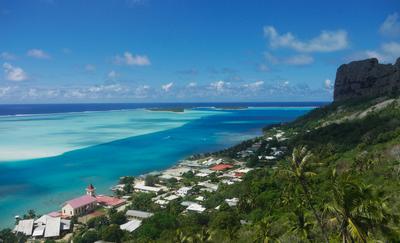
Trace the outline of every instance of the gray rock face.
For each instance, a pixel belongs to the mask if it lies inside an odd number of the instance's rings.
[[[337,71],[334,89],[334,101],[341,101],[356,98],[387,95],[400,90],[400,58],[398,58],[395,64],[379,64],[377,58],[368,59],[359,61],[355,61],[340,66]]]

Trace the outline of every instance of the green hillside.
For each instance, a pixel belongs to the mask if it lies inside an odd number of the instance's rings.
[[[317,109],[289,124],[266,128],[264,137],[251,140],[216,154],[226,158],[237,158],[237,152],[257,142],[264,143],[265,139],[279,130],[289,135],[289,139],[281,142],[271,141],[276,146],[287,146],[288,153],[276,163],[263,162],[257,158],[268,152],[263,146],[247,162],[256,169],[246,175],[242,183],[222,187],[208,198],[205,204],[209,209],[222,204],[219,210],[206,214],[179,214],[179,209],[172,206],[163,211],[144,224],[134,236],[137,241],[146,242],[152,240],[159,242],[346,242],[394,242],[400,239],[400,229],[398,225],[399,206],[400,142],[400,99],[386,98],[351,101],[343,103],[336,103]],[[239,205],[235,208],[224,205],[223,198],[239,197]],[[168,223],[162,227],[157,225]]]

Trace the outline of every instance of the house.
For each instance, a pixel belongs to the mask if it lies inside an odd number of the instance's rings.
[[[210,175],[206,173],[200,173],[202,172],[195,174],[195,176],[200,177],[206,177]]]
[[[203,187],[205,187],[200,190],[204,190],[212,192],[218,190],[218,187],[220,187],[216,184],[211,183],[207,181],[203,182],[199,182],[198,185]]]
[[[134,186],[134,190],[136,191],[145,192],[150,192],[157,193],[165,188],[160,187],[148,186],[145,185],[144,181],[139,181],[141,182],[137,182]]]
[[[211,170],[216,171],[223,171],[229,169],[233,167],[233,165],[227,164],[220,164],[216,165],[210,168]]]
[[[246,174],[243,172],[236,172],[235,171],[234,176],[239,178],[240,177],[244,176]]]
[[[46,226],[44,225],[40,225],[38,226],[37,226],[34,230],[32,234],[32,236],[36,238],[40,238],[43,237],[45,229]]]
[[[46,215],[53,217],[61,217],[62,215],[60,211],[54,211],[49,213]]]
[[[169,203],[168,201],[160,199],[159,199],[155,201],[155,203],[161,206],[162,207],[163,207]]]
[[[134,220],[131,220],[124,224],[120,225],[120,228],[121,230],[125,230],[129,232],[133,232],[135,230],[140,227],[142,221],[140,220],[132,219]]]
[[[199,196],[195,198],[195,200],[200,201],[204,201],[204,197],[203,196]]]
[[[200,213],[205,211],[207,209],[205,208],[201,205],[197,203],[193,203],[191,204],[185,209],[189,211],[200,212]]]
[[[168,175],[172,177],[178,177],[183,175],[183,174],[188,172],[191,171],[191,168],[183,167],[176,167],[174,168],[168,169],[163,172],[163,175]]]
[[[45,225],[47,221],[47,218],[51,218],[52,216],[44,214],[45,215],[43,215],[34,221],[34,224],[41,225]]]
[[[61,217],[53,217],[49,215],[44,215],[34,221],[34,223],[35,227],[33,231],[32,236],[36,238],[43,238],[41,237],[50,238],[59,238],[62,232],[71,230],[71,220],[61,219]]]
[[[188,201],[182,201],[181,204],[182,206],[186,206],[187,207],[193,204],[196,204],[196,202]]]
[[[71,228],[71,220],[62,219],[61,217],[61,231],[69,231]]]
[[[148,218],[154,215],[153,213],[143,211],[135,210],[127,210],[126,214],[127,218],[132,219],[138,219],[140,220]]]
[[[51,217],[48,217],[46,223],[44,234],[44,237],[47,238],[51,238],[58,237],[60,236],[61,228],[61,218],[59,217],[55,218]]]
[[[92,211],[96,208],[97,202],[96,198],[92,196],[88,195],[84,195],[84,196],[79,197],[68,201],[63,204],[62,211],[62,215],[68,217],[84,215]]]
[[[237,206],[237,205],[239,201],[239,199],[237,198],[232,198],[230,199],[225,199],[225,201],[229,206],[234,207],[232,206]]]
[[[198,162],[200,161],[195,160],[197,161],[184,160],[186,161],[182,161],[180,164],[184,166],[196,168],[202,167],[202,165]]]
[[[221,183],[229,185],[234,185],[232,184],[236,183],[231,180],[229,180],[225,179],[221,181]]]
[[[177,195],[182,197],[186,196],[191,189],[193,188],[191,187],[182,187],[176,191],[176,193]]]
[[[203,162],[204,165],[208,166],[216,164],[219,164],[223,162],[223,161],[224,160],[220,159],[215,160],[214,158],[210,158],[209,160]]]
[[[27,236],[31,236],[33,232],[34,219],[27,219],[25,220],[21,220],[17,223],[19,224],[15,226],[14,231],[18,233],[21,233]]]
[[[115,198],[117,197],[112,197],[104,195],[96,195],[95,197],[98,203],[105,206],[109,208],[113,208],[118,207],[126,203],[126,201],[125,199]]]

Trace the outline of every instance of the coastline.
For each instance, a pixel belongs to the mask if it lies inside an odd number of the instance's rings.
[[[280,111],[271,110],[259,111],[248,109],[238,111],[218,113],[220,115],[197,120],[175,129],[130,138],[104,145],[100,145],[90,149],[85,148],[62,156],[53,158],[40,159],[34,163],[14,163],[17,168],[29,166],[29,168],[46,167],[46,172],[51,174],[53,170],[59,171],[58,167],[67,169],[57,180],[73,181],[75,186],[60,184],[55,188],[50,187],[52,195],[62,189],[61,197],[67,199],[79,194],[81,187],[92,181],[103,193],[109,192],[109,188],[114,185],[120,176],[130,174],[142,175],[163,168],[161,172],[171,167],[178,166],[181,160],[193,154],[201,153],[209,151],[213,152],[230,147],[240,142],[245,134],[254,134],[255,129],[261,133],[263,127],[271,122],[276,123],[275,118],[270,118],[271,115],[280,117],[284,114],[285,119],[279,122],[293,119],[305,113],[304,109],[294,110],[289,112],[284,109]],[[120,156],[111,158],[117,163],[108,164],[110,154],[103,150],[113,149],[117,146],[128,144],[134,147],[138,144],[153,144],[157,144],[143,151],[130,150],[122,152]],[[62,203],[44,193],[40,202],[29,203],[29,207],[24,206],[22,201],[23,195],[17,195],[22,205],[18,211],[14,211],[13,215],[20,214],[30,208],[42,208],[41,203],[49,203],[56,200],[57,204]],[[46,177],[35,183],[38,187],[45,182],[53,183],[53,177]],[[20,186],[19,182],[4,183],[4,186]],[[243,124],[229,124],[231,119],[241,120]],[[13,203],[13,197],[3,207],[9,207],[8,204]],[[96,171],[87,170],[92,166],[96,166]],[[221,125],[214,127],[209,127],[209,123]],[[93,155],[99,155],[101,159],[95,159]],[[39,176],[30,173],[29,178]],[[76,168],[80,170],[79,174],[75,173]],[[70,175],[77,179],[70,180]],[[15,173],[10,170],[9,175]],[[37,211],[45,213],[42,209]],[[129,170],[133,173],[125,173]],[[184,150],[178,148],[186,147]],[[255,119],[260,121],[255,123]],[[36,187],[31,190],[36,191]],[[24,186],[23,191],[27,190]],[[167,137],[170,139],[162,139]],[[70,191],[74,193],[66,193]]]

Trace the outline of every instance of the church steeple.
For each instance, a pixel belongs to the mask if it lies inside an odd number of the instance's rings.
[[[94,197],[95,195],[95,189],[93,185],[91,184],[90,183],[86,189],[86,194]]]

